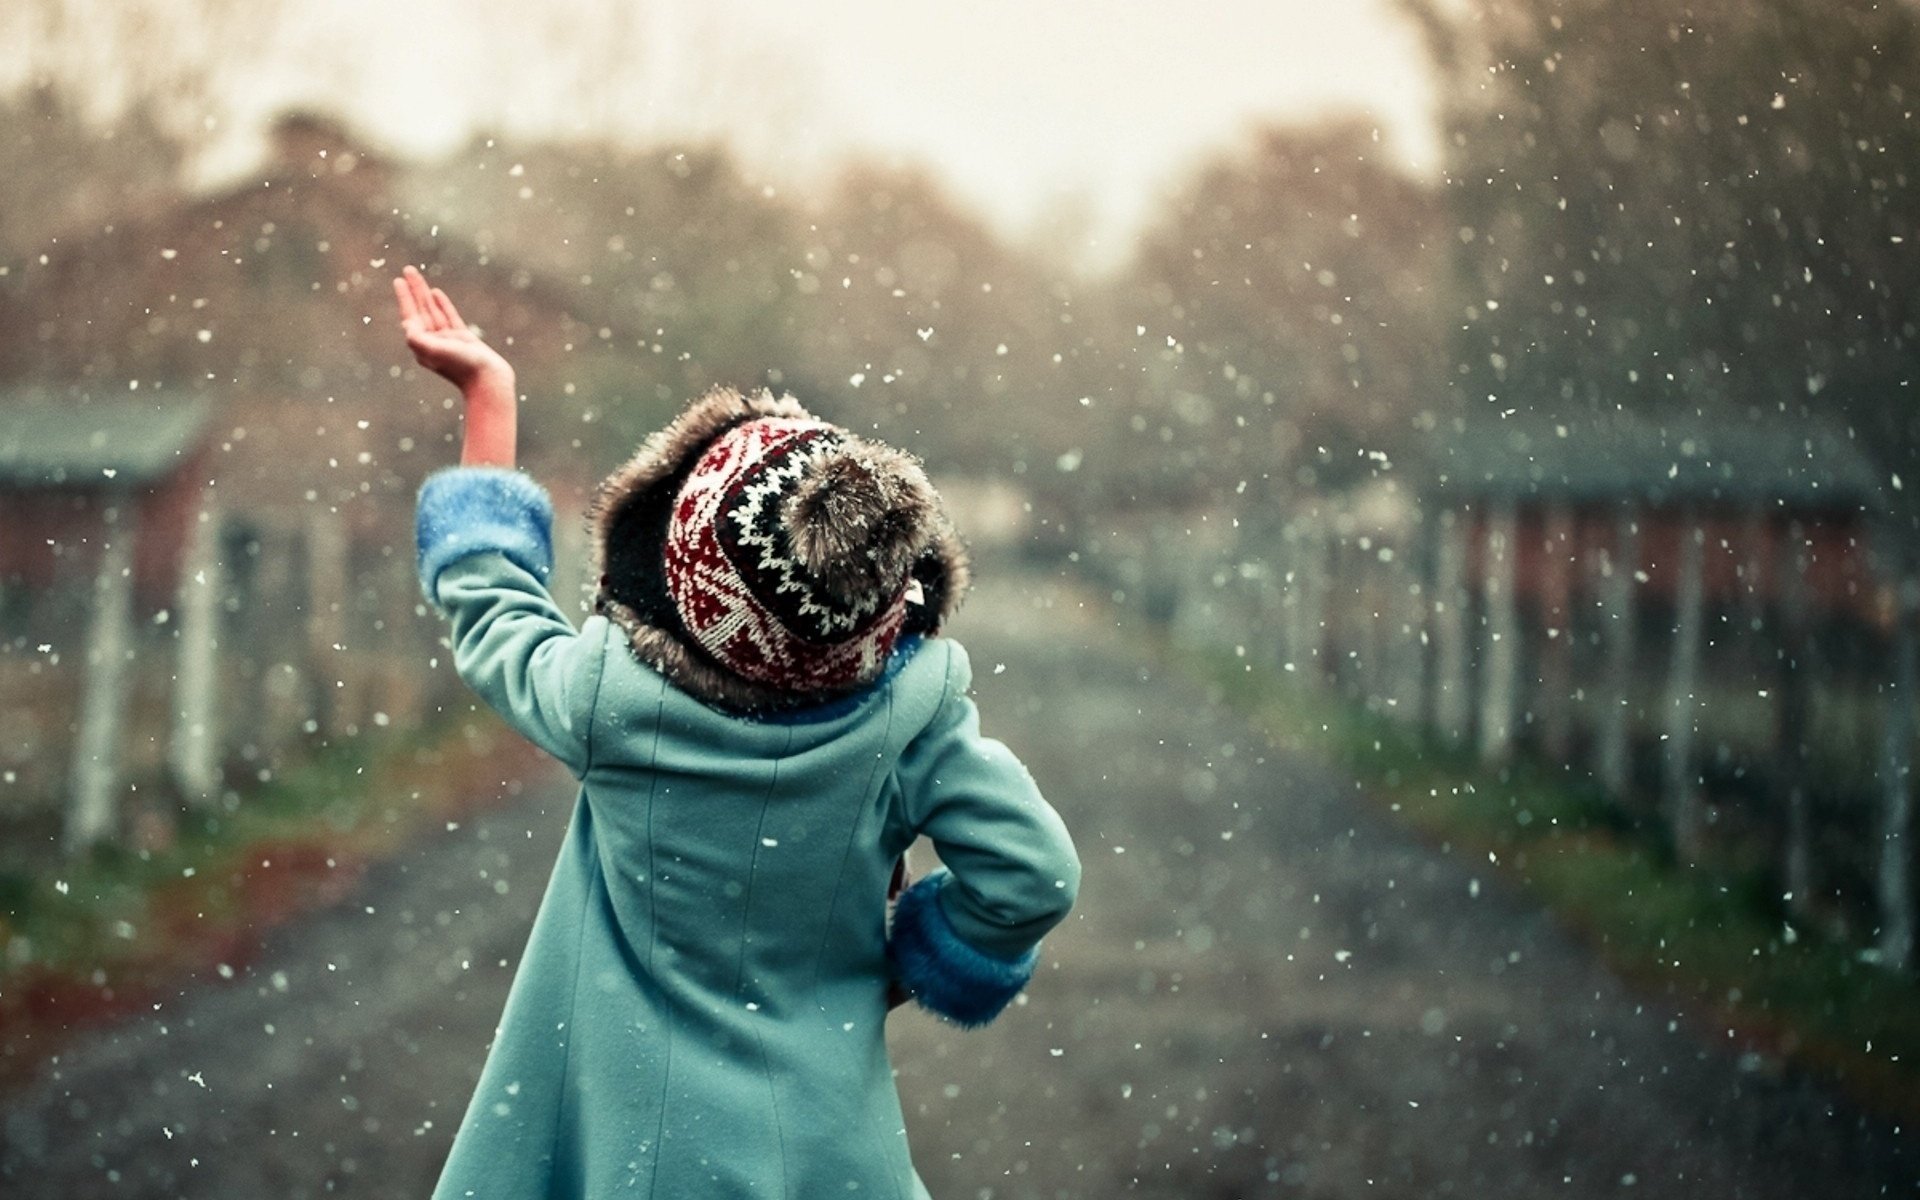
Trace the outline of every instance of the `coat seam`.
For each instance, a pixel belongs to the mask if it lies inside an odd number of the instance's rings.
[[[847,868],[859,830],[860,818],[856,815],[844,847],[823,924],[823,929],[830,928],[833,914],[837,907]],[[889,742],[895,714],[894,688],[890,685],[886,693],[886,718],[878,743],[883,752]],[[826,938],[824,932],[816,948],[810,988],[817,1008],[820,968],[826,952]],[[876,754],[875,763],[860,793],[863,805],[870,803],[875,779],[879,771],[881,756]]]
[[[659,684],[652,745],[648,761],[649,781],[646,817],[648,868],[648,935],[647,968],[648,982],[658,990],[658,979],[653,966],[658,943],[657,882],[657,863],[653,821],[659,781],[658,760],[667,694],[663,679]],[[671,1079],[674,1021],[670,1004],[661,1004],[661,1020],[665,1042],[658,1107],[659,1113],[653,1145],[652,1169],[649,1176],[648,1196],[656,1194],[660,1165],[664,1155],[664,1136]]]
[[[594,738],[594,732],[606,670],[607,646],[607,635],[603,634],[599,652],[596,656],[597,668],[595,672],[592,693],[588,703],[585,732],[583,740],[581,776],[582,780],[592,769]]]
[[[954,687],[955,661],[958,655],[951,641],[946,644],[948,652],[943,674],[941,699],[926,727],[914,735],[938,727],[952,701],[955,691]],[[917,838],[924,823],[925,814],[915,810],[918,797],[908,795],[903,786],[900,790],[910,833]],[[891,774],[897,779],[898,773],[897,757]]]
[[[865,1121],[871,1141],[879,1151],[883,1162],[891,1162],[891,1147],[888,1137],[877,1125],[875,1116],[869,1108]],[[859,820],[856,816],[853,832],[849,838],[836,879],[833,897],[828,909],[828,924],[837,905],[848,861],[851,857],[854,839],[858,835]],[[894,690],[890,684],[887,691],[887,719],[879,742],[883,756],[891,740],[891,732],[896,710]],[[862,797],[872,797],[876,778],[880,772],[877,759],[862,790]],[[896,1200],[906,1200],[897,1172],[889,1169],[886,1176],[893,1187]],[[824,957],[825,943],[823,939],[815,964],[814,984],[817,994],[820,957]],[[883,1013],[882,1020],[883,1053],[884,1049],[884,1025],[885,1017]]]
[[[560,1093],[556,1104],[555,1135],[558,1139],[567,1127],[566,1116],[572,1094],[572,1043],[577,1034],[578,987],[585,963],[584,949],[589,921],[587,913],[582,913],[575,932],[574,966],[566,1009],[566,1038],[564,1043]],[[587,882],[587,895],[590,901],[596,887],[605,889],[605,880],[599,853],[591,853],[591,874]],[[559,1157],[557,1144],[549,1147],[546,1175],[550,1191]],[[581,819],[587,822],[590,834],[592,814],[583,788],[579,801]]]
[[[795,731],[790,727],[782,754],[773,760],[767,792],[763,797],[760,816],[755,832],[755,842],[751,850],[746,891],[743,901],[740,944],[733,987],[733,998],[738,1002],[744,970],[752,903],[757,877],[759,850],[765,845],[764,836],[765,822],[777,787],[781,764],[791,754]],[[756,1024],[754,1030],[768,1092],[780,1155],[781,1197],[788,1195],[788,1169],[783,1124],[780,1117],[776,1087],[765,1047],[764,1037]]]

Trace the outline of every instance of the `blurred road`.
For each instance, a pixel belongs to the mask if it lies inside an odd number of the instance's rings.
[[[917,1163],[940,1200],[1097,1197],[1822,1197],[1910,1194],[1920,1183],[1920,1149],[1911,1135],[1862,1117],[1801,1081],[1741,1063],[1620,986],[1553,925],[1477,867],[1422,845],[1378,817],[1336,773],[1274,754],[1259,735],[1185,683],[1161,679],[1071,594],[1019,579],[978,592],[957,631],[971,649],[986,726],[1024,756],[1075,832],[1088,868],[1080,911],[1052,940],[1028,1000],[988,1030],[964,1035],[909,1011],[894,1017],[893,1045]],[[152,1013],[82,1039],[30,1089],[0,1100],[0,1195],[15,1197],[424,1197],[464,1106],[572,801],[561,781],[372,873],[350,903],[282,929],[240,979],[193,984]]]

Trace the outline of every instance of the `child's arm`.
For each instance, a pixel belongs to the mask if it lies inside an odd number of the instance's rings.
[[[966,694],[972,672],[963,647],[943,639],[951,654],[945,706],[901,758],[898,775],[912,827],[932,840],[945,867],[907,887],[896,907],[888,951],[895,978],[921,1005],[963,1026],[991,1021],[1027,983],[1036,964],[1038,941],[1066,916],[1077,895],[1081,865],[1062,821],[1042,797],[1027,770],[1001,742],[980,735],[978,711]]]
[[[516,435],[514,375],[508,362],[467,327],[443,290],[429,288],[418,271],[409,266],[394,285],[407,342],[418,362],[461,388],[467,416],[461,466],[436,472],[422,487],[417,513],[418,565],[424,593],[451,619],[455,669],[474,690],[523,734],[582,776],[587,768],[590,729],[602,662],[599,639],[578,635],[544,586],[552,570],[551,503],[543,488],[514,468]]]
[[[443,289],[430,288],[417,268],[406,266],[402,277],[393,281],[407,343],[417,362],[461,388],[466,417],[461,465],[513,468],[516,458],[517,419],[514,371],[507,361],[464,322]]]

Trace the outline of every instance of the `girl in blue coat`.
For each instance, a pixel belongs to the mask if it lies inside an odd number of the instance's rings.
[[[716,391],[690,407],[604,484],[591,520],[598,579],[595,612],[576,630],[549,595],[551,507],[544,491],[514,467],[514,379],[509,365],[465,326],[445,295],[409,268],[395,289],[415,359],[460,387],[467,406],[463,465],[431,476],[418,500],[419,571],[426,595],[451,621],[456,669],[486,701],[581,780],[580,797],[485,1066],[434,1197],[920,1197],[883,1036],[890,991],[963,1026],[990,1022],[1031,978],[1039,939],[1067,914],[1080,867],[1063,824],[1004,745],[980,735],[965,650],[939,633],[966,586],[965,559],[915,460],[811,417],[793,400]],[[925,834],[945,866],[901,892],[888,922],[889,884],[910,842]]]

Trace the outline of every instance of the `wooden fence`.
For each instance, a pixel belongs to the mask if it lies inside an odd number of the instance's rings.
[[[1493,765],[1523,754],[1560,766],[1572,781],[1604,791],[1624,817],[1660,832],[1683,864],[1755,864],[1776,881],[1796,917],[1869,939],[1868,957],[1899,970],[1913,965],[1915,931],[1911,802],[1919,584],[1870,556],[1863,531],[1832,520],[1759,519],[1704,510],[1520,508],[1510,504],[1413,504],[1403,497],[1383,512],[1320,505],[1281,520],[1227,512],[1157,518],[1112,538],[1093,564],[1182,641],[1241,647],[1249,657],[1416,728],[1436,745],[1464,747]]]
[[[447,707],[471,702],[451,673],[443,620],[426,609],[416,580],[410,512],[375,528],[353,528],[335,511],[317,504],[308,511],[243,512],[207,507],[195,514],[170,590],[144,595],[130,566],[140,543],[137,522],[108,521],[93,538],[67,548],[52,578],[0,597],[0,826],[17,859],[56,838],[71,852],[98,843],[165,837],[175,811],[238,805],[247,788],[272,778],[291,757],[385,729],[413,727]],[[558,578],[577,579],[585,552],[578,519],[557,523]]]

